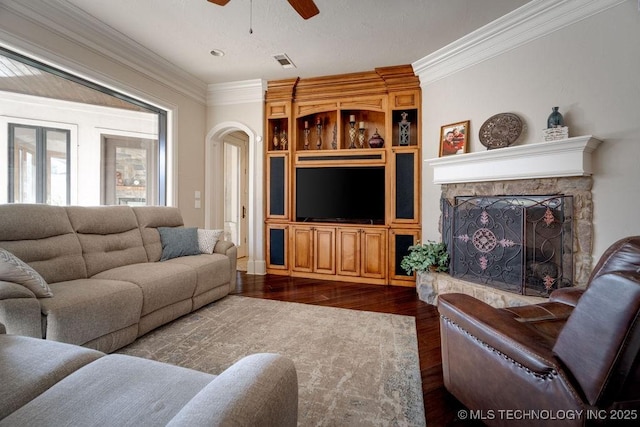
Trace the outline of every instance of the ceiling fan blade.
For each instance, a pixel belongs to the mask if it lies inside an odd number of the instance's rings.
[[[305,20],[310,18],[318,14],[319,14],[319,10],[315,4],[313,0],[287,0],[290,4],[298,13]]]
[[[216,4],[220,6],[223,6],[227,4],[230,0],[207,0],[210,2]]]

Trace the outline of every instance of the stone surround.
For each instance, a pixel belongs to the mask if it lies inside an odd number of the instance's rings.
[[[499,308],[518,306],[541,303],[547,301],[546,298],[527,296],[501,290],[474,283],[461,280],[453,277],[445,273],[418,273],[416,286],[419,299],[433,305],[437,305],[437,298],[439,294],[454,293],[463,293],[474,297],[494,307]]]

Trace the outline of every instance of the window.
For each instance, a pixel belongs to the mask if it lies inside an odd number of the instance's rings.
[[[103,135],[102,149],[103,187],[102,204],[109,204],[143,205],[156,204],[156,185],[155,172],[157,168],[157,141],[153,140],[138,138]]]
[[[0,47],[0,162],[0,202],[68,204],[73,203],[90,205],[102,203],[139,203],[165,205],[167,196],[167,111],[147,103]],[[116,163],[109,165],[110,160],[123,159],[129,155],[145,157],[144,189],[139,188],[130,196],[115,193],[114,178],[110,181],[105,180],[105,171],[111,167],[119,168]],[[105,158],[104,139],[111,134],[153,142],[141,147],[123,147],[110,159]],[[70,138],[68,129],[55,129],[59,123],[68,124],[72,129]],[[45,127],[51,122],[52,129]]]
[[[70,201],[70,163],[69,159],[70,145],[70,134],[69,130],[13,124],[9,124],[8,147],[9,151],[8,160],[9,180],[8,199],[9,203],[44,203],[54,205],[67,205]]]

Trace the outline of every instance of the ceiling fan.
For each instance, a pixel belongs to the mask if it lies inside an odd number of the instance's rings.
[[[319,10],[315,4],[313,0],[287,0],[290,4],[304,20],[308,19],[318,14],[319,14]],[[230,0],[207,0],[210,2],[222,6],[226,5]]]

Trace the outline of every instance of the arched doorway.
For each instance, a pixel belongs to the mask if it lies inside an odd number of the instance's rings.
[[[225,140],[230,135],[236,132],[244,133],[247,137],[248,153],[248,171],[246,215],[247,219],[247,274],[266,274],[266,267],[264,251],[264,240],[263,185],[262,138],[256,134],[253,130],[244,124],[235,121],[220,123],[212,128],[207,135],[205,143],[205,228],[224,228],[225,208],[225,171],[224,162]]]

